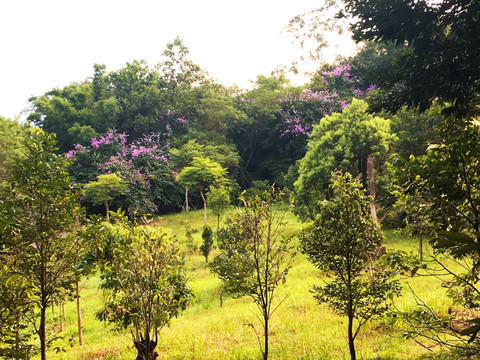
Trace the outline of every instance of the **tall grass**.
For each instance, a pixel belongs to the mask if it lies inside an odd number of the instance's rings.
[[[221,281],[206,266],[204,257],[197,252],[192,252],[186,233],[187,225],[192,233],[194,243],[200,245],[203,222],[202,211],[190,211],[188,215],[182,214],[169,215],[157,219],[153,225],[167,228],[176,238],[185,259],[185,267],[190,277],[190,284],[196,294],[195,300],[180,317],[173,320],[170,325],[162,330],[157,348],[160,359],[257,359],[261,356],[254,330],[261,336],[261,325],[257,319],[257,309],[248,297],[238,299],[227,295],[220,308]],[[317,303],[310,292],[313,284],[322,284],[322,274],[308,262],[304,255],[299,253],[281,291],[286,299],[271,320],[271,359],[349,359],[346,335],[346,319],[338,315],[328,307]],[[98,290],[99,280],[98,275],[82,281],[81,294],[84,346],[78,346],[76,336],[76,309],[74,301],[65,305],[66,327],[60,334],[64,339],[55,342],[53,347],[64,348],[65,352],[48,351],[48,359],[134,359],[136,355],[128,331],[114,331],[111,326],[96,319],[95,313],[102,309],[102,292]],[[416,359],[430,352],[414,342],[401,336],[401,327],[386,327],[387,320],[369,321],[356,340],[358,357],[362,359]],[[417,294],[434,308],[445,310],[449,303],[444,290],[435,278],[413,278],[403,280],[414,288]],[[417,240],[396,234],[392,231],[386,231],[386,248],[417,252]],[[411,308],[415,303],[407,287],[402,297],[396,300],[396,305],[403,309]],[[289,232],[299,232],[303,226],[292,215],[288,215]],[[211,228],[216,229],[216,219],[210,215]]]

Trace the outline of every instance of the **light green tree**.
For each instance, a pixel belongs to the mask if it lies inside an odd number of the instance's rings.
[[[379,158],[387,156],[390,144],[394,141],[395,137],[390,131],[390,121],[386,119],[372,115],[367,112],[368,104],[361,100],[353,99],[351,104],[344,109],[342,113],[335,113],[322,119],[319,124],[315,125],[308,144],[308,149],[304,157],[299,163],[299,176],[295,184],[295,212],[305,219],[314,217],[317,202],[325,197],[330,181],[332,171],[337,170],[347,171],[354,175],[362,174],[361,182],[365,185],[368,179],[367,174],[367,161],[369,156]]]
[[[212,212],[217,218],[217,234],[219,230],[219,225],[221,216],[223,215],[230,205],[230,199],[229,188],[224,186],[210,186],[209,191],[207,195],[207,200],[210,208]]]
[[[104,204],[106,211],[106,221],[109,222],[109,210],[111,202],[117,197],[126,194],[128,189],[128,184],[117,175],[112,173],[113,174],[106,174],[98,175],[96,181],[92,181],[87,184],[85,184],[82,190],[82,195],[84,199],[91,202],[95,205]]]
[[[203,201],[204,215],[204,228],[207,224],[207,201],[204,192],[205,189],[208,185],[215,184],[221,185],[227,183],[226,174],[226,170],[218,163],[209,159],[210,158],[195,157],[191,163],[191,165],[184,168],[182,170],[178,175],[181,182],[186,186],[190,188],[195,187],[197,188]]]

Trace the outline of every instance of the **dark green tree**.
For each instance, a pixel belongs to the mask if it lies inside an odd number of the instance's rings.
[[[211,227],[207,226],[203,229],[202,236],[203,242],[200,248],[204,257],[205,257],[206,262],[208,263],[208,257],[212,248],[213,244],[213,237],[214,235],[212,230]]]
[[[394,111],[398,110],[404,105],[426,109],[436,102],[445,105],[445,113],[454,113],[459,116],[478,114],[480,67],[480,51],[477,45],[480,38],[480,31],[476,25],[480,12],[480,4],[477,0],[421,1],[409,0],[405,1],[385,0],[364,1],[360,0],[345,0],[347,13],[354,17],[352,29],[356,41],[368,40],[385,43],[394,43],[402,51],[392,59],[390,68],[384,73],[381,94],[378,102],[381,107]]]
[[[383,236],[377,225],[373,223],[369,210],[370,202],[359,180],[354,178],[349,174],[333,173],[331,186],[332,194],[331,199],[320,204],[313,224],[305,230],[301,238],[302,250],[316,267],[329,273],[329,280],[325,286],[314,286],[313,292],[319,303],[326,303],[333,307],[338,313],[348,317],[348,341],[351,360],[356,359],[355,340],[362,326],[370,319],[385,312],[388,307],[386,301],[394,295],[398,295],[400,290],[397,282],[390,280],[390,271],[371,265],[376,256]]]

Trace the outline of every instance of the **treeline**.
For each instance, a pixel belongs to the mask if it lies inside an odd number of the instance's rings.
[[[324,133],[326,129],[314,131],[315,127],[330,127],[339,133],[326,142],[320,139],[327,152],[323,154],[321,177],[319,193],[327,189],[329,173],[336,168],[365,176],[367,156],[374,156],[378,176],[380,216],[391,216],[392,192],[382,184],[383,165],[393,152],[421,154],[426,149],[428,135],[439,121],[437,115],[422,115],[405,110],[396,116],[380,114],[386,120],[380,124],[375,120],[368,125],[357,123],[347,128],[331,118],[351,104],[353,98],[364,99],[375,94],[382,81],[377,73],[391,61],[394,51],[387,52],[385,46],[368,44],[354,57],[333,65],[324,65],[312,77],[310,83],[303,86],[290,86],[283,74],[258,77],[252,90],[246,91],[222,86],[209,79],[208,74],[188,58],[188,50],[178,38],[164,52],[164,61],[151,68],[143,61],[136,61],[108,74],[104,65],[94,65],[93,77],[81,83],[74,83],[30,99],[33,109],[27,120],[56,136],[59,150],[72,160],[69,169],[73,182],[80,185],[96,181],[99,175],[116,174],[128,184],[123,193],[117,193],[112,208],[123,208],[132,216],[169,212],[192,206],[201,206],[210,186],[221,186],[216,181],[199,178],[180,182],[182,169],[191,166],[195,158],[208,159],[225,169],[225,180],[222,185],[228,187],[233,199],[242,191],[251,188],[261,190],[273,186],[294,190],[299,174],[300,161],[306,154],[308,141],[313,142],[312,133]],[[84,204],[96,213],[102,210],[91,205],[104,203],[103,197],[89,197]],[[338,137],[345,138],[345,142],[338,142]],[[193,185],[189,192],[185,184]],[[366,114],[366,107],[359,110]],[[204,190],[197,191],[199,184]],[[363,134],[371,139],[362,138]]]

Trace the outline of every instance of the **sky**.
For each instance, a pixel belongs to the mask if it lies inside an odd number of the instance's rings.
[[[56,87],[63,87],[73,82],[81,82],[93,76],[93,64],[105,64],[108,71],[116,71],[132,60],[146,60],[151,67],[162,60],[161,54],[177,35],[190,50],[190,59],[203,68],[217,81],[225,85],[237,85],[241,88],[248,88],[258,75],[268,75],[281,64],[287,65],[300,56],[300,48],[284,30],[291,18],[315,8],[320,0],[250,0],[236,1],[214,0],[1,0],[0,8],[0,116],[14,119],[27,109],[30,96],[38,96]],[[346,45],[346,39],[340,41]]]

